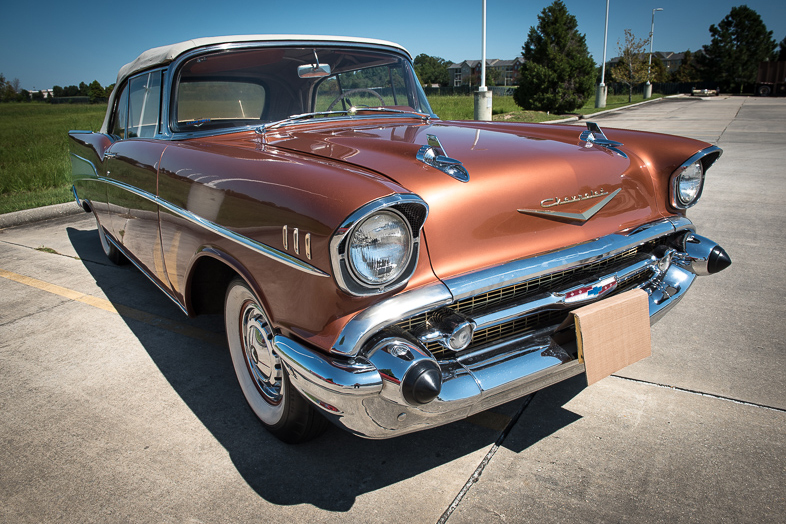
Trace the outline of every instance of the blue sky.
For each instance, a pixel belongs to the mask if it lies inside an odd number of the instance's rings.
[[[0,71],[8,80],[18,78],[22,88],[30,90],[97,80],[103,85],[114,83],[119,68],[147,49],[197,37],[240,34],[285,33],[343,35],[384,39],[403,44],[414,56],[424,53],[455,61],[481,58],[481,0],[413,1],[382,2],[375,0],[346,2],[303,0],[212,1],[196,0],[181,2],[138,0],[131,2],[68,2],[44,0],[33,3],[11,2],[4,6],[0,20]],[[623,37],[623,29],[630,28],[638,38],[648,38],[653,7],[664,7],[655,16],[654,49],[664,51],[697,50],[710,41],[708,26],[719,23],[734,6],[744,3],[758,12],[778,43],[786,36],[786,3],[782,0],[750,0],[746,2],[722,0],[610,0],[607,58],[617,56],[617,41]],[[512,58],[519,55],[530,27],[537,24],[537,16],[552,0],[487,0],[487,58]],[[605,0],[565,0],[569,12],[577,18],[580,32],[585,33],[590,52],[597,63],[602,61]]]

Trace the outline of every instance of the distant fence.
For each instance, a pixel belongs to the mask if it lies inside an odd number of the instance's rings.
[[[51,104],[87,104],[92,102],[88,96],[73,96],[71,97],[51,97]],[[101,103],[106,104],[108,99],[106,98],[98,98],[93,101],[93,103]]]
[[[653,83],[653,92],[668,95],[681,94],[679,93],[690,94],[693,89],[717,89],[718,85],[714,82],[686,82],[684,83]],[[470,86],[465,85],[453,87],[425,87],[424,89],[427,96],[469,96],[477,90],[478,86]],[[488,89],[492,91],[494,96],[512,96],[516,86],[489,86]],[[606,85],[608,86],[608,94],[613,95],[628,94],[628,86],[621,83],[611,83]],[[633,95],[643,95],[644,83],[633,87]]]

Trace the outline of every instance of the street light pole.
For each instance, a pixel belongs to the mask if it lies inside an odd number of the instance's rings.
[[[482,0],[482,54],[481,77],[481,84],[478,90],[474,94],[474,120],[489,121],[492,119],[492,91],[487,90],[485,77],[486,75],[486,0]]]
[[[605,74],[606,58],[607,44],[608,24],[609,4],[609,0],[606,0],[606,13],[605,17],[604,40],[603,54],[602,71],[600,83],[596,91],[596,99],[595,108],[606,108],[607,92],[607,88],[605,84]]]
[[[647,83],[646,81],[644,97],[646,100],[652,96],[652,86],[650,80],[651,65],[653,49],[654,22],[654,16],[656,11],[663,11],[663,8],[656,8],[652,10],[652,16],[650,36],[650,50],[648,64]]]

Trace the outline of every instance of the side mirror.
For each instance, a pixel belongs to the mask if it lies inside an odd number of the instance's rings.
[[[314,64],[304,65],[298,66],[298,74],[299,78],[313,78],[324,77],[329,76],[331,72],[331,68],[329,64],[324,64],[320,63],[318,64]]]

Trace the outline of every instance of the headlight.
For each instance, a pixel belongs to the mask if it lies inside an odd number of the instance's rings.
[[[336,284],[342,291],[355,296],[372,296],[403,287],[415,272],[419,255],[421,230],[428,214],[428,205],[419,197],[412,194],[392,194],[370,202],[356,210],[339,225],[330,241],[330,259]]]
[[[390,210],[382,210],[372,214],[361,222],[354,228],[348,241],[347,256],[351,270],[356,278],[366,284],[373,286],[381,286],[396,280],[408,266],[412,252],[412,234],[408,222],[397,212]]]
[[[701,193],[703,181],[703,168],[700,161],[696,161],[686,168],[682,173],[677,176],[676,187],[676,197],[682,207],[689,207],[697,200]]]

